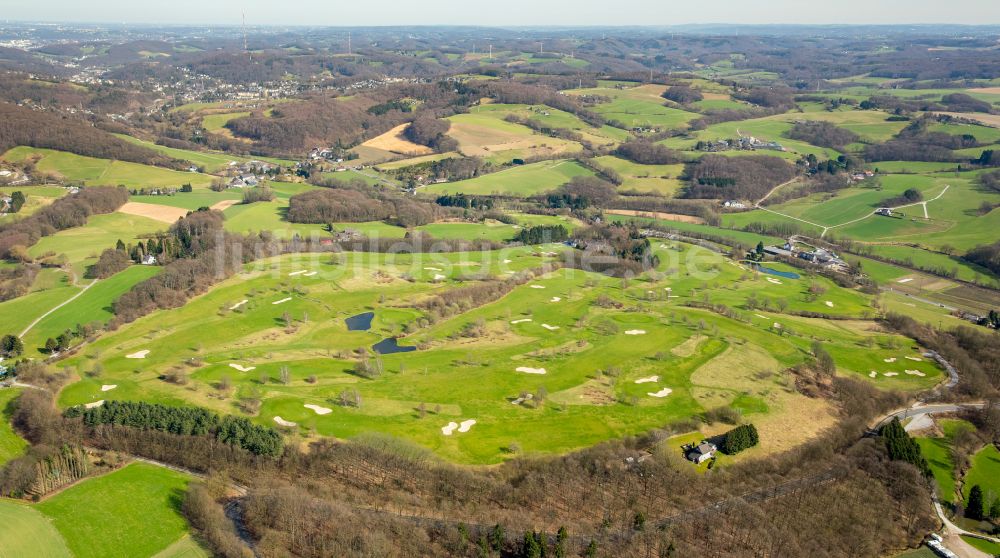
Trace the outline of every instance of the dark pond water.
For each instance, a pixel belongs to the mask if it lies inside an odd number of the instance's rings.
[[[776,270],[765,266],[758,266],[757,267],[761,272],[789,279],[799,279],[800,275],[796,273],[792,272],[788,272]]]
[[[345,320],[349,331],[366,331],[370,329],[374,314],[373,312],[368,312],[350,317]]]
[[[372,349],[379,354],[389,354],[415,351],[417,347],[409,346],[399,346],[396,338],[387,338],[372,346]]]

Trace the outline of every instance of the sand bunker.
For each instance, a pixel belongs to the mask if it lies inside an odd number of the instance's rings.
[[[832,308],[833,306],[834,308],[834,303],[830,301],[824,301],[825,305]]]
[[[897,281],[897,283],[907,283],[913,280],[913,278],[905,278]]]
[[[131,359],[144,359],[150,352],[150,350],[140,350],[140,351],[127,355],[126,354],[126,358]]]
[[[307,270],[301,270],[297,271],[289,273],[289,276],[296,276],[301,275],[307,273]]]
[[[869,377],[872,378],[876,378],[878,374],[876,371],[872,371],[869,373]]]
[[[892,363],[896,362],[897,359],[894,357],[890,357],[892,358],[888,358],[884,359],[884,362],[888,363]]]
[[[235,310],[239,308],[248,303],[248,300],[245,299],[233,305],[229,308],[230,311]]]
[[[760,314],[755,314],[756,317],[763,319],[769,319],[765,316]]]
[[[554,326],[547,324],[541,324],[542,327],[548,330],[553,331],[560,329],[560,327],[558,326]]]
[[[887,372],[883,374],[883,375],[887,377],[892,377],[897,376],[900,374],[897,372]]]
[[[454,422],[449,422],[447,425],[441,428],[443,435],[447,436],[451,436],[453,432],[457,429],[459,425]]]
[[[654,383],[659,381],[659,376],[657,375],[647,377],[638,379],[633,382],[637,384],[650,383]]]
[[[90,409],[102,406],[105,402],[105,400],[99,400],[94,402],[88,403],[84,405],[85,408]]]
[[[911,375],[920,377],[924,377],[927,375],[926,374],[920,371],[916,370],[905,370],[906,375]]]
[[[236,363],[230,363],[229,366],[241,372],[247,372],[257,369],[254,366],[246,367]]]
[[[292,427],[297,426],[297,423],[289,421],[283,419],[279,416],[275,416],[273,420],[281,426],[288,427]]]
[[[102,385],[101,390],[103,392],[105,392],[113,390],[117,388],[119,386],[115,385]]]
[[[445,275],[439,274],[435,274],[433,279],[436,281],[445,279],[446,277]]]
[[[458,432],[463,433],[468,432],[471,428],[477,421],[473,419],[469,419],[461,422],[458,429]]]
[[[272,302],[272,305],[276,305],[284,303],[289,301],[293,299],[290,297],[288,297],[274,302]]]
[[[503,262],[505,264],[513,263],[512,262],[512,260],[508,259],[504,259]]]
[[[424,267],[424,270],[439,272],[444,270],[440,269],[442,268],[431,267]]]
[[[522,319],[514,320],[509,323],[514,324],[515,324],[531,322],[534,321],[530,318],[526,318]]]
[[[906,356],[905,358],[912,361],[920,362],[924,359],[918,357]]]
[[[539,368],[525,367],[516,367],[515,371],[530,374],[543,375],[547,373],[545,368]]]
[[[304,407],[312,410],[318,415],[325,415],[330,413],[333,411],[329,408],[327,408],[316,405],[310,404],[305,404]]]
[[[772,284],[776,284],[780,285],[783,284],[782,282],[776,279],[769,277],[765,279]]]
[[[319,273],[315,271],[311,271],[313,272],[309,272],[302,275],[305,277],[310,277],[314,276],[318,274]]]
[[[645,335],[647,331],[639,329],[634,329],[636,330],[630,330],[624,331],[625,335]]]
[[[664,388],[659,391],[654,393],[654,392],[647,393],[647,395],[652,397],[661,398],[665,397],[672,393],[672,388]]]
[[[558,302],[562,300],[561,297],[557,297],[557,296],[551,298],[550,302]]]
[[[531,285],[530,288],[537,289],[544,289],[547,287],[540,285]]]

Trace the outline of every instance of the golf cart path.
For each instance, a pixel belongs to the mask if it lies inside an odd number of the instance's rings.
[[[856,223],[867,219],[877,214],[874,210],[864,216],[839,224],[827,226],[812,222],[763,207],[760,204],[764,201],[777,189],[792,181],[788,181],[775,187],[755,204],[755,208],[790,219],[811,225],[821,229],[820,238],[823,238],[830,229],[842,227]],[[919,205],[923,207],[924,214],[924,218],[929,219],[929,215],[927,207],[927,203],[938,200],[950,189],[950,185],[945,185],[943,189],[938,195],[931,199],[918,202],[891,207],[887,208],[891,210],[896,210]]]
[[[99,281],[95,279],[90,283],[82,288],[80,291],[70,298],[54,307],[36,319],[27,326],[25,330],[20,333],[17,337],[22,338],[42,320],[58,310],[74,301],[95,285]]]

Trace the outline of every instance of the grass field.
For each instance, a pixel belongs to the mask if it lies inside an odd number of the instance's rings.
[[[573,177],[594,175],[591,171],[572,161],[545,161],[537,163],[514,167],[468,180],[430,185],[422,188],[421,192],[432,194],[441,193],[459,193],[485,195],[494,194],[502,194],[520,196],[529,196],[553,190],[570,181]]]
[[[49,337],[56,337],[68,329],[74,329],[79,324],[89,324],[97,322],[103,325],[113,317],[111,304],[134,285],[159,273],[160,267],[134,265],[111,277],[101,280],[77,299],[41,320],[23,339],[26,354],[40,358],[44,357],[40,351]],[[49,308],[42,307],[34,310],[35,317],[47,312]]]
[[[0,424],[0,467],[9,461],[23,454],[28,445],[13,429],[10,423],[13,409],[14,401],[20,393],[21,389],[11,388],[0,388]]]
[[[512,248],[497,252],[391,256],[364,254],[290,256],[263,261],[179,309],[159,312],[101,338],[65,363],[84,372],[100,361],[104,369],[100,379],[84,378],[61,391],[60,405],[74,405],[101,399],[140,399],[174,404],[188,402],[235,414],[240,397],[256,397],[264,402],[257,422],[274,425],[275,416],[299,424],[299,431],[346,438],[379,431],[412,440],[446,458],[463,463],[495,463],[511,455],[509,447],[525,453],[558,453],[690,417],[708,408],[731,405],[754,419],[767,441],[760,451],[775,451],[804,441],[834,422],[827,402],[809,400],[788,389],[790,379],[780,370],[802,361],[813,339],[821,339],[836,360],[840,373],[858,376],[886,389],[921,389],[937,383],[943,375],[929,362],[906,364],[926,375],[916,378],[882,360],[912,354],[911,341],[881,332],[864,319],[870,302],[864,294],[839,288],[822,277],[771,282],[698,248],[681,244],[656,247],[663,276],[648,276],[623,286],[619,280],[581,272],[558,272],[516,288],[502,299],[419,328],[415,322],[424,314],[411,302],[489,276],[532,268],[558,259],[543,252],[562,247]],[[401,344],[421,348],[414,352],[375,357],[385,370],[374,380],[352,374],[353,350],[402,334]],[[196,355],[205,365],[190,370],[190,384],[183,388],[160,380],[161,373]],[[680,304],[706,298],[746,313],[745,323]],[[797,309],[828,313],[854,319],[830,322],[781,314],[779,298]],[[376,312],[372,332],[346,331],[343,318],[366,311]],[[545,389],[548,402],[538,408],[510,403],[521,393]],[[674,269],[697,251],[708,276]],[[338,393],[356,388],[364,401],[359,408],[338,405]],[[603,294],[641,312],[600,308],[593,301]],[[476,419],[470,431],[443,435],[443,426]],[[144,360],[126,359],[124,355],[143,349],[151,350]],[[276,381],[282,365],[291,371],[289,385]],[[825,292],[812,301],[807,291],[816,282]],[[224,377],[235,386],[223,394],[215,388]],[[751,294],[767,309],[745,309]],[[330,408],[329,414],[317,415],[304,404]],[[295,320],[289,329],[280,324],[284,312]],[[664,398],[648,395],[664,388],[674,390]],[[256,368],[250,372],[235,371],[231,364]],[[103,393],[101,384],[116,384],[118,388]],[[317,276],[290,273],[314,270]],[[654,375],[656,381],[635,383]]]
[[[921,452],[930,465],[940,498],[943,502],[954,503],[956,492],[956,481],[954,471],[955,465],[951,453],[951,441],[956,432],[960,430],[968,430],[974,428],[970,423],[960,420],[944,419],[937,422],[944,435],[936,438],[916,438],[921,448]]]
[[[98,558],[152,556],[183,538],[187,531],[187,524],[180,512],[181,501],[189,479],[183,474],[144,463],[134,463],[114,472],[78,483],[33,507],[50,519],[76,558]]]
[[[592,109],[606,118],[618,122],[628,127],[652,127],[664,129],[684,128],[688,122],[698,117],[696,113],[664,106],[666,102],[661,96],[667,87],[656,85],[639,85],[641,86],[623,88],[607,87],[567,90],[566,94],[577,95],[597,95],[611,98],[611,102],[595,105]]]
[[[1000,498],[1000,452],[992,443],[976,453],[972,460],[972,466],[965,474],[962,480],[962,495],[966,500],[973,485],[978,485],[982,488],[984,495],[984,500],[989,506],[995,499]]]
[[[253,160],[249,158],[232,155],[226,153],[209,151],[197,151],[172,148],[145,141],[123,134],[116,134],[119,138],[154,150],[174,158],[186,161],[203,168],[208,173],[214,173],[222,170],[228,166],[231,161],[242,162]],[[258,159],[278,164],[284,166],[294,166],[294,161],[263,157]]]
[[[684,164],[664,165],[642,165],[614,156],[595,157],[594,161],[603,167],[610,168],[622,176],[623,182],[620,187],[621,190],[633,190],[641,192],[653,192],[672,197],[683,187],[683,182],[678,178],[684,171]]]
[[[0,499],[0,558],[70,558],[74,556],[59,533],[53,525],[52,521],[34,508],[22,502]]]
[[[86,185],[123,185],[130,188],[169,187],[179,188],[183,184],[206,187],[210,184],[212,177],[205,174],[177,171],[135,163],[87,157],[70,153],[38,148],[16,147],[3,154],[1,158],[13,162],[21,162],[33,155],[42,156],[37,165],[39,170],[57,174],[69,181],[80,182]]]
[[[95,262],[101,251],[107,248],[114,248],[118,239],[126,243],[134,242],[139,236],[167,229],[166,224],[148,218],[118,213],[92,215],[84,226],[67,229],[41,239],[29,249],[29,254],[36,259],[48,253],[64,254],[78,276],[82,278],[87,266]]]
[[[566,140],[535,134],[532,129],[522,125],[504,121],[502,112],[481,112],[454,115],[448,118],[452,123],[447,135],[459,142],[459,152],[467,156],[479,156],[497,164],[508,163],[514,158],[579,152],[583,148],[580,144]]]

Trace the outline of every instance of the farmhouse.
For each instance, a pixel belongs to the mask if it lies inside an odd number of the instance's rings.
[[[716,445],[708,442],[703,442],[686,453],[686,458],[697,464],[700,464],[714,457],[718,449]]]

